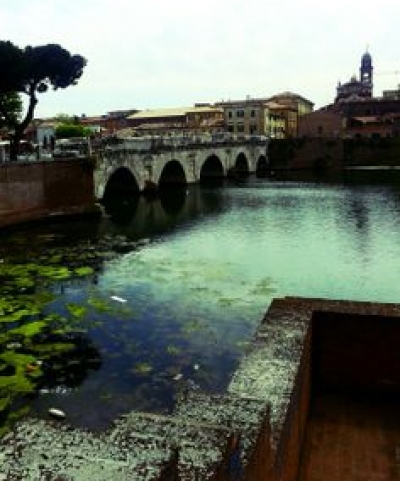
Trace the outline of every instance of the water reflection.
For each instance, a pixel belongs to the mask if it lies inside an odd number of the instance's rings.
[[[188,189],[186,185],[178,185],[172,189],[165,188],[161,190],[159,196],[161,205],[163,209],[167,215],[175,216],[179,214],[183,210],[188,192]]]

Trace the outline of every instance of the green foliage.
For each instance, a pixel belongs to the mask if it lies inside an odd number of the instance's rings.
[[[55,132],[56,138],[61,139],[79,137],[88,137],[91,133],[90,129],[82,125],[70,123],[66,123],[56,126]]]
[[[8,129],[14,125],[19,122],[22,114],[23,107],[21,98],[19,94],[12,92],[5,94],[0,94],[0,128],[8,127]]]
[[[36,105],[38,101],[37,95],[46,92],[50,87],[54,89],[65,88],[76,84],[81,76],[87,61],[80,55],[72,55],[58,44],[49,44],[35,47],[29,46],[22,49],[7,41],[0,41],[0,97],[8,98],[14,95],[24,94],[28,96],[28,105],[25,117],[20,121],[16,119],[15,102],[0,102],[0,116],[13,133],[11,144],[10,156],[11,160],[16,160],[19,148],[19,143],[25,130],[33,118]]]

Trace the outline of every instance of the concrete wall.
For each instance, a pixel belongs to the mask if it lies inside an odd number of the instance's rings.
[[[251,480],[297,481],[310,406],[314,393],[323,390],[344,390],[361,394],[394,395],[400,393],[400,356],[397,343],[400,333],[400,305],[316,299],[285,298],[273,300],[257,333],[253,345],[236,372],[229,387],[231,393],[256,397],[271,402],[271,450],[265,450],[265,457],[270,457],[267,477],[260,474]]]
[[[68,214],[86,212],[94,209],[93,180],[93,171],[86,159],[49,161],[22,163],[9,163],[0,165],[0,227],[16,223],[38,219],[57,214]]]

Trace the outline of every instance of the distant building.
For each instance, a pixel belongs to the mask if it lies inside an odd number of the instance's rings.
[[[301,96],[290,92],[286,92],[269,98],[252,98],[248,97],[242,100],[226,101],[217,103],[224,109],[225,123],[226,129],[230,132],[240,135],[264,135],[274,138],[284,138],[297,136],[297,118],[307,112],[312,111],[314,104]]]
[[[78,120],[79,124],[85,127],[91,131],[93,135],[98,134],[102,133],[101,132],[106,130],[105,123],[105,117],[107,116],[88,116],[82,115]]]
[[[315,138],[317,137],[332,138],[342,137],[346,124],[345,121],[340,113],[321,109],[301,116],[298,121],[298,137],[306,137]]]
[[[268,126],[266,130],[271,138],[291,138],[297,136],[299,115],[295,105],[286,105],[272,101],[267,101],[266,105],[269,111],[267,124]]]
[[[272,96],[266,100],[270,102],[272,101],[285,106],[290,107],[296,111],[299,117],[303,115],[313,111],[314,103],[300,95],[292,92],[283,92]]]
[[[249,97],[243,100],[224,101],[217,104],[219,106],[223,109],[225,128],[229,132],[239,135],[267,135],[266,104],[266,99],[252,99]]]
[[[25,131],[25,139],[41,147],[48,147],[54,141],[56,128],[59,123],[57,120],[51,119],[42,120],[38,119],[34,119]]]
[[[299,124],[299,136],[332,137],[387,137],[399,135],[400,101],[400,85],[397,89],[384,91],[382,97],[373,97],[373,68],[371,55],[367,52],[362,55],[361,59],[359,80],[354,75],[348,83],[338,85],[335,99],[333,103],[306,117]]]
[[[213,133],[223,131],[224,120],[223,117],[223,109],[217,106],[203,104],[191,107],[169,108],[145,110],[137,112],[127,117],[128,127],[132,129],[132,133],[138,135],[149,134],[182,133],[186,132],[197,133]]]
[[[140,111],[137,109],[125,109],[123,110],[117,110],[108,112],[105,117],[103,121],[103,127],[110,133],[123,129],[128,127],[129,122],[128,117]]]
[[[383,99],[390,100],[400,100],[400,85],[398,85],[397,89],[383,91]]]
[[[365,98],[371,98],[373,95],[373,74],[372,57],[367,51],[361,58],[360,73],[359,79],[355,76],[352,77],[349,82],[342,84],[339,81],[337,88],[335,103],[350,99],[355,100]]]

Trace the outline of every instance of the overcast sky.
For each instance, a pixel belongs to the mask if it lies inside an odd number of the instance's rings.
[[[374,74],[374,95],[380,95],[384,89],[395,88],[400,82],[400,58],[399,42],[400,0],[383,0],[376,2],[341,0],[326,2],[318,0],[55,0],[0,0],[0,40],[9,40],[20,47],[58,43],[72,53],[84,56],[89,61],[77,86],[40,95],[35,117],[51,116],[61,113],[72,114],[100,115],[112,110],[135,108],[179,107],[205,102],[252,97],[267,97],[283,91],[292,91],[314,101],[316,109],[333,101],[338,80],[348,81],[353,74],[358,76],[361,56],[368,49],[373,58]]]

